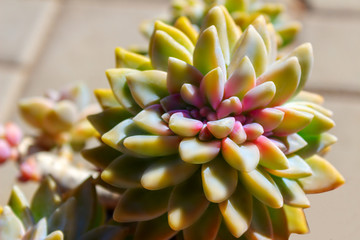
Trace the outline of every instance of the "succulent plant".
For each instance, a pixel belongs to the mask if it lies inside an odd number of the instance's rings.
[[[86,118],[87,115],[98,111],[98,107],[94,105],[90,105],[89,99],[90,95],[86,85],[79,84],[60,91],[48,90],[44,97],[32,97],[20,100],[19,104],[19,108],[22,118],[31,126],[37,130],[33,135],[27,134],[20,142],[21,134],[19,129],[12,125],[5,127],[5,134],[10,131],[12,136],[17,139],[16,146],[13,146],[14,160],[18,163],[20,175],[18,179],[22,181],[29,181],[27,180],[39,181],[45,176],[49,174],[61,182],[63,187],[73,188],[95,173],[79,162],[74,160],[76,153],[83,149],[83,148],[89,140],[97,136],[97,133]],[[8,154],[6,145],[0,138],[0,155]]]
[[[268,2],[260,0],[173,0],[171,5],[172,11],[172,17],[168,20],[164,22],[171,24],[175,24],[179,17],[185,17],[189,19],[191,23],[201,27],[209,9],[216,5],[222,5],[226,8],[237,25],[244,31],[258,16],[263,15],[267,22],[272,23],[276,32],[277,43],[279,47],[282,47],[289,44],[294,40],[301,29],[301,24],[296,21],[290,21],[285,13],[285,7],[283,4],[274,2]],[[145,35],[150,36],[153,30],[153,21],[146,21],[141,26],[141,30]]]
[[[31,126],[35,128],[39,131],[39,135],[36,138],[37,144],[40,148],[49,149],[56,148],[60,149],[62,146],[67,145],[71,146],[73,150],[81,150],[88,139],[95,136],[95,131],[94,130],[86,119],[87,115],[95,112],[94,107],[89,104],[89,92],[86,86],[82,84],[79,84],[74,86],[60,91],[52,90],[48,90],[44,97],[32,97],[20,100],[19,104],[19,108],[22,118]]]
[[[71,191],[61,194],[56,183],[51,177],[47,177],[42,182],[36,192],[30,205],[24,195],[19,188],[15,186],[12,190],[8,205],[4,207],[0,207],[0,239],[5,240],[43,240],[80,239],[84,240],[97,239],[123,239],[128,230],[124,227],[120,227],[115,225],[105,223],[107,217],[105,210],[98,202],[95,187],[92,183],[93,179],[89,179],[76,188]],[[100,232],[102,236],[96,238]]]
[[[87,117],[101,135],[102,146],[84,151],[83,156],[103,170],[101,176],[104,181],[124,192],[114,212],[114,219],[119,222],[138,222],[134,239],[168,239],[177,234],[189,240],[196,239],[287,239],[291,233],[305,234],[308,229],[303,209],[310,206],[306,194],[329,191],[343,184],[344,180],[338,171],[322,156],[337,139],[328,132],[335,124],[331,117],[332,113],[321,105],[323,97],[302,90],[310,74],[313,63],[312,46],[308,43],[301,45],[286,56],[277,59],[276,33],[272,24],[266,22],[265,17],[259,16],[242,32],[224,6],[215,6],[208,11],[201,24],[202,28],[199,35],[191,23],[181,16],[173,27],[157,20],[149,45],[149,58],[120,48],[116,49],[116,68],[105,71],[112,89],[99,89],[96,93],[104,111]]]

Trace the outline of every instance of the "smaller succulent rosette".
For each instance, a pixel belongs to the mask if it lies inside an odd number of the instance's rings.
[[[79,84],[72,87],[59,91],[51,90],[47,91],[44,97],[33,97],[20,100],[19,105],[20,114],[27,123],[39,131],[36,138],[37,144],[40,148],[51,149],[55,147],[59,148],[64,145],[69,145],[76,151],[80,149],[81,150],[88,139],[97,134],[86,119],[86,116],[94,112],[93,108],[90,104],[90,95],[86,86],[82,84]]]
[[[30,205],[21,190],[16,185],[13,189],[7,206],[0,207],[0,239],[7,240],[60,240],[64,239],[68,240],[79,239],[83,240],[100,239],[124,239],[128,230],[111,224],[104,224],[107,219],[105,210],[100,204],[97,199],[96,191],[91,179],[87,180],[71,191],[63,193],[60,192],[56,183],[52,178],[46,177],[41,183],[34,195]]]
[[[200,27],[209,9],[218,4],[223,6],[227,9],[237,25],[244,31],[259,15],[263,15],[267,22],[271,22],[275,29],[277,39],[277,43],[280,48],[291,43],[296,37],[301,30],[302,27],[300,23],[289,19],[286,13],[284,4],[275,2],[268,2],[261,0],[173,0],[171,4],[171,19],[167,21],[171,24],[175,23],[178,18],[185,16],[194,24]],[[151,35],[152,31],[152,22],[148,21],[141,25],[142,32],[147,35]]]
[[[88,118],[102,136],[101,140],[105,145],[84,152],[84,156],[103,170],[101,176],[104,181],[124,191],[115,210],[114,219],[120,222],[139,222],[133,239],[169,239],[178,233],[188,240],[208,239],[288,239],[291,233],[306,233],[308,229],[303,209],[310,206],[306,193],[318,193],[333,189],[343,184],[344,180],[334,167],[321,156],[337,139],[328,132],[334,125],[330,111],[321,106],[322,98],[317,95],[301,91],[310,74],[313,62],[311,44],[303,44],[283,58],[277,59],[276,33],[272,24],[267,23],[264,17],[260,16],[242,33],[225,7],[215,6],[209,10],[205,17],[199,34],[185,18],[179,18],[174,27],[159,21],[155,24],[149,47],[149,57],[136,54],[120,48],[116,49],[117,67],[106,71],[112,90],[103,89],[99,99],[104,111]],[[107,151],[107,145],[117,150],[117,155],[111,151]]]

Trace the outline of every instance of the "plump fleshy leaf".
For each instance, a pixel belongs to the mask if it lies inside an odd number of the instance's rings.
[[[291,106],[292,109],[299,111],[306,114],[311,114],[315,117],[313,117],[311,122],[301,131],[301,134],[310,135],[314,135],[323,133],[329,130],[335,126],[335,122],[330,118],[322,113],[309,107],[297,105],[298,106]]]
[[[310,43],[306,43],[301,45],[292,51],[288,57],[288,58],[293,56],[297,57],[298,60],[301,68],[301,76],[300,81],[295,94],[301,91],[305,85],[307,81],[310,76],[312,69],[314,60],[313,53],[312,45]]]
[[[191,164],[185,162],[181,160],[179,156],[175,155],[175,156],[168,157],[158,160],[150,165],[145,171],[141,178],[141,183],[143,187],[149,190],[156,190],[164,188],[170,186],[176,185],[182,182],[187,179],[194,174],[197,169],[198,169],[199,165]]]
[[[211,26],[215,26],[218,34],[220,44],[225,61],[226,65],[228,65],[230,61],[230,50],[228,38],[227,33],[227,26],[223,10],[220,6],[215,6],[209,10],[204,19],[202,29],[205,29]]]
[[[274,83],[272,82],[265,82],[255,87],[247,92],[244,97],[242,101],[243,109],[243,111],[248,111],[253,110],[260,107],[266,107],[272,100],[275,95],[276,91],[277,91]]]
[[[240,114],[242,110],[242,106],[241,102],[239,98],[234,96],[224,100],[224,101],[221,102],[217,110],[217,118],[219,119],[224,118],[230,115],[231,114],[238,115]]]
[[[221,214],[218,208],[217,204],[210,204],[206,210],[202,215],[200,219],[193,224],[187,228],[183,230],[183,232],[184,240],[194,240],[192,239],[201,240],[215,240],[216,236],[217,236],[222,219]]]
[[[162,107],[158,104],[157,104],[150,106],[138,113],[133,119],[136,125],[143,129],[151,134],[158,135],[166,136],[167,135],[172,135],[172,133],[167,124],[162,120],[161,116],[163,113]]]
[[[121,106],[115,97],[111,89],[96,89],[95,91],[94,89],[94,94],[97,100],[103,109],[105,109],[113,107],[117,107]]]
[[[201,169],[202,177],[202,183],[204,192],[206,197],[210,202],[219,203],[226,200],[232,195],[236,188],[238,180],[238,176],[237,171],[228,165],[226,161],[225,162],[223,158],[219,157],[209,162],[204,164],[203,164]]]
[[[153,67],[156,69],[167,70],[168,62],[169,57],[173,57],[181,60],[187,63],[192,64],[192,56],[188,49],[183,45],[181,44],[175,39],[166,32],[161,30],[156,30],[152,36],[149,51],[149,53]],[[177,30],[181,33],[183,32]],[[190,42],[192,44],[190,40],[188,39]]]
[[[233,141],[229,138],[225,138],[222,142],[222,154],[224,158],[232,167],[241,171],[250,172],[254,170],[257,166],[259,162],[260,157],[260,153],[256,145],[252,143],[245,143],[241,145],[238,145]]]
[[[288,229],[289,233],[304,234],[308,233],[309,231],[308,225],[306,219],[303,208],[298,208],[286,205],[285,204],[283,209],[285,213],[287,220]]]
[[[154,32],[160,30],[165,32],[176,41],[187,49],[189,53],[192,53],[194,49],[194,46],[190,39],[184,33],[178,29],[161,21],[156,21],[154,25]],[[151,50],[153,44],[151,41],[150,44],[150,48]]]
[[[200,88],[201,92],[203,94],[204,100],[205,98],[215,111],[223,99],[224,89],[225,80],[225,76],[226,72],[223,72],[220,67],[217,67],[209,72],[205,75],[201,82]]]
[[[344,184],[345,180],[342,176],[330,163],[320,156],[314,155],[313,157],[306,159],[306,162],[310,167],[313,173],[311,176],[303,178],[297,179],[303,189],[307,194],[318,193],[329,191],[334,189]]]
[[[250,124],[245,124],[243,127],[245,132],[247,136],[247,140],[249,141],[253,141],[257,139],[259,137],[264,133],[264,129],[263,128],[260,124],[256,123],[248,123]]]
[[[232,131],[229,136],[231,140],[232,140],[237,144],[241,144],[246,141],[247,137],[244,129],[242,125],[239,121],[235,121],[234,127]]]
[[[118,203],[115,209],[114,214],[114,219],[119,222],[124,222],[145,221],[153,219],[159,217],[167,211],[168,202],[171,191],[170,187],[165,189],[156,191],[150,191],[145,189],[139,188],[129,189],[123,194]]]
[[[200,82],[203,77],[203,75],[196,68],[189,64],[183,61],[176,58],[170,57],[168,60],[167,88],[170,94],[171,93],[179,93],[181,88],[183,84],[187,83],[192,84],[196,86],[199,86]]]
[[[181,142],[179,148],[179,152],[182,160],[189,163],[196,164],[202,164],[208,162],[212,160],[219,154],[221,145],[221,141],[217,140],[215,140],[208,142],[203,142],[198,139],[199,138],[193,137],[195,138],[184,138]]]
[[[253,117],[254,121],[260,124],[263,128],[265,132],[271,131],[278,127],[280,125],[284,118],[284,112],[274,108],[266,108],[257,110],[251,112],[251,116]]]
[[[224,221],[228,229],[234,237],[239,237],[243,235],[249,228],[252,216],[252,198],[251,194],[247,192],[243,185],[239,183],[235,191],[229,199],[219,204],[220,210],[223,216]]]
[[[200,35],[194,50],[194,67],[198,69],[203,75],[205,75],[212,70],[219,67],[224,74],[226,73],[226,69],[224,57],[222,52],[221,47],[216,28],[215,26],[211,26],[203,31]]]
[[[295,92],[298,86],[300,80],[301,74],[301,70],[299,62],[296,57],[291,57],[285,61],[276,63],[257,79],[257,85],[266,82],[271,81],[275,84],[276,88],[276,92],[274,97],[269,105],[270,106],[277,106],[287,101]]]
[[[64,240],[64,235],[61,231],[57,230],[58,231],[55,231],[49,234],[44,240]]]
[[[62,231],[64,235],[64,239],[74,239],[76,232],[76,220],[74,216],[74,214],[76,210],[76,201],[74,197],[72,197],[68,199],[57,208],[48,219],[48,232],[50,232],[58,230]]]
[[[35,193],[32,199],[31,206],[30,208],[33,215],[35,222],[39,221],[42,217],[48,218],[55,209],[60,205],[61,201],[60,195],[58,194],[57,190],[57,186],[55,182],[51,177],[46,177],[41,183],[39,187]]]
[[[305,141],[308,144],[295,153],[305,159],[310,157],[314,155],[315,154],[321,154],[324,150],[332,145],[337,142],[337,138],[333,135],[329,133],[326,132],[318,135],[309,136],[309,135],[302,136],[302,137]]]
[[[163,215],[150,221],[145,221],[138,223],[135,233],[134,240],[141,240],[145,239],[150,240],[167,240],[172,238],[177,232],[173,230],[169,227],[168,221],[167,214]]]
[[[178,231],[186,228],[190,226],[198,220],[208,207],[209,202],[206,198],[202,189],[201,181],[200,176],[196,175],[185,182],[181,184],[176,186],[173,190],[170,197],[168,211],[168,217],[169,225],[173,230]]]
[[[34,98],[24,99],[19,102],[19,107],[20,113],[22,117],[26,122],[35,127],[41,128],[42,126],[43,121],[45,117],[51,110],[53,106],[53,103],[49,100],[39,97]]]
[[[42,128],[43,128],[48,132],[52,134],[56,134],[65,131],[70,130],[76,120],[76,108],[72,101],[67,100],[63,100],[54,105],[53,109],[48,112],[44,118],[42,124],[43,124]]]
[[[253,207],[252,218],[250,226],[248,230],[245,234],[245,235],[248,240],[272,240],[273,236],[272,225],[269,213],[267,207],[259,201],[257,199],[253,198]]]
[[[261,136],[255,140],[254,143],[258,148],[260,152],[260,164],[265,167],[268,168],[272,169],[281,170],[288,169],[289,166],[288,161],[284,153],[271,141],[266,137],[265,136]]]
[[[198,134],[202,128],[204,124],[200,121],[195,119],[189,118],[184,117],[181,113],[175,113],[170,117],[169,124],[170,129],[176,134],[180,136],[187,137],[192,137]]]
[[[125,154],[120,157],[116,159],[102,172],[101,177],[105,182],[114,186],[121,188],[126,188],[141,187],[141,178],[145,170],[147,169],[151,162],[149,159],[140,159],[130,155]]]
[[[125,227],[116,226],[108,225],[104,225],[102,226],[94,229],[81,236],[82,237],[78,240],[116,240],[114,239],[121,240],[125,240],[129,233],[129,229]]]
[[[119,47],[118,46],[115,50],[116,62],[116,67],[119,68],[128,68],[140,70],[148,70],[152,69],[151,62],[149,58],[145,56],[135,53],[132,52]]]
[[[298,151],[301,149],[302,149],[307,146],[308,143],[299,135],[295,133],[279,139],[284,143],[286,147],[286,151],[284,153],[288,155]]]
[[[126,148],[133,152],[147,156],[165,156],[173,154],[178,152],[178,148],[181,140],[179,136],[159,136],[139,135],[131,136],[126,138],[123,143]]]
[[[279,240],[288,240],[289,238],[290,233],[287,226],[288,226],[287,218],[283,209],[283,208],[276,209],[274,208],[269,207],[268,209],[272,222],[273,231],[273,235],[274,239]]]
[[[256,169],[248,173],[246,172],[240,172],[239,176],[245,186],[248,190],[253,195],[259,200],[265,204],[273,208],[278,208],[282,207],[283,203],[283,199],[281,194],[275,183],[271,177],[264,171],[260,169]]]
[[[193,44],[196,44],[197,39],[199,34],[197,29],[193,26],[191,22],[187,17],[183,16],[182,16],[178,18],[173,26],[180,30],[191,40]]]
[[[20,240],[25,233],[25,230],[23,225],[20,220],[14,213],[9,206],[5,206],[4,208],[0,208],[0,239],[9,239]]]
[[[295,110],[289,108],[281,107],[276,108],[284,113],[284,117],[282,121],[278,127],[273,130],[274,135],[281,136],[285,136],[296,133],[303,129],[310,124],[313,118],[313,115],[309,113]]]
[[[267,64],[267,52],[266,47],[262,38],[252,25],[250,25],[241,36],[241,37],[234,49],[233,57],[229,66],[229,73],[232,74],[238,66],[239,62],[246,56],[249,58],[254,68],[257,77],[261,75],[265,71]]]
[[[136,72],[137,71],[133,69],[121,68],[118,68],[114,69],[109,69],[105,72],[107,77],[113,93],[118,102],[126,109],[133,114],[135,114],[140,111],[140,108],[132,97],[131,94],[129,87],[126,81],[126,77],[128,74]]]
[[[100,134],[104,134],[105,133],[127,118],[131,117],[132,115],[121,107],[119,108],[110,108],[103,111],[97,114],[90,115],[87,117],[89,121],[93,126]]]
[[[134,121],[130,119],[125,119],[127,120],[121,121],[115,126],[111,129],[102,135],[101,139],[104,143],[113,148],[126,153],[128,149],[123,146],[124,139],[130,136],[142,134],[146,134],[146,132],[137,126]]]
[[[300,185],[294,180],[283,178],[273,177],[274,180],[276,184],[280,190],[282,195],[284,199],[284,203],[293,207],[306,208],[310,207],[310,203]]]
[[[166,72],[155,70],[149,70],[147,71],[131,73],[126,76],[126,80],[133,98],[140,107],[143,108],[159,102],[161,98],[162,98],[168,95],[166,84],[166,80],[167,76]],[[166,63],[167,65],[167,58]]]
[[[225,85],[225,89],[224,98],[228,98],[232,96],[236,96],[242,99],[245,94],[251,89],[255,87],[256,74],[253,66],[250,60],[246,55],[239,63],[238,65],[227,81]]]
[[[312,171],[309,165],[302,158],[297,155],[291,155],[286,158],[288,158],[289,168],[284,170],[281,170],[267,169],[268,172],[274,175],[285,178],[294,179],[300,178],[307,177],[312,175]]]
[[[88,161],[93,164],[97,167],[103,169],[107,167],[111,162],[121,155],[122,154],[118,151],[104,144],[94,148],[89,149],[85,149],[81,151],[81,155]]]
[[[20,189],[19,187],[15,186],[14,186],[11,192],[10,198],[8,202],[8,206],[12,209],[13,213],[21,220],[24,225],[25,228],[29,228],[31,226],[35,223],[33,217],[33,216],[29,207],[29,204],[24,194]]]
[[[207,127],[209,131],[210,131],[215,138],[222,139],[228,136],[232,131],[235,125],[235,118],[233,117],[228,117],[226,118],[225,118],[213,121],[208,121],[207,123]]]

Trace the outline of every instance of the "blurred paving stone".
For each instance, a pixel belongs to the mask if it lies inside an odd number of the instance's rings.
[[[308,195],[311,204],[311,208],[305,210],[310,228],[311,233],[306,236],[294,236],[290,239],[295,240],[333,240],[358,239],[360,227],[360,220],[359,222],[360,210],[359,206],[360,200],[360,193],[359,189],[360,177],[359,171],[360,167],[360,145],[359,141],[360,131],[360,97],[356,98],[350,98],[342,96],[334,96],[330,97],[325,95],[325,106],[334,111],[334,118],[337,126],[331,131],[338,137],[338,141],[333,147],[326,157],[342,174],[346,180],[346,184],[336,190],[321,194]]]
[[[0,61],[16,63],[22,63],[25,61],[30,60],[28,55],[32,50],[32,45],[41,34],[38,28],[43,26],[46,22],[44,16],[48,22],[46,14],[54,5],[54,0],[0,0]]]
[[[90,1],[67,1],[57,24],[54,28],[42,57],[41,57],[30,78],[29,83],[24,95],[29,96],[43,93],[46,88],[60,88],[67,84],[73,83],[77,81],[82,81],[88,84],[91,89],[108,86],[104,73],[106,69],[114,67],[115,62],[114,53],[114,49],[118,46],[127,47],[134,44],[146,46],[146,40],[139,32],[138,27],[141,22],[146,19],[150,19],[164,12],[168,6],[161,1],[157,1],[153,2],[149,1]]]
[[[13,112],[16,107],[16,101],[17,97],[22,90],[21,86],[20,86],[24,79],[24,75],[21,69],[18,67],[10,65],[0,65],[0,122],[8,120],[8,116],[10,112]]]
[[[315,13],[307,13],[303,19],[303,31],[300,36],[299,42],[309,42],[313,44],[315,59],[314,67],[312,75],[307,85],[308,88],[312,88],[329,90],[358,92],[360,95],[360,71],[359,62],[360,50],[359,46],[360,40],[360,18],[340,18],[336,16],[319,16]]]
[[[343,10],[347,10],[356,11],[354,10],[360,11],[360,1],[358,0],[313,0],[308,0],[309,3],[316,9],[324,9]]]

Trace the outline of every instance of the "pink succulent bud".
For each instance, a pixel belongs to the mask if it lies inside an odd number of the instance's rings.
[[[28,181],[30,180],[35,181],[39,181],[41,178],[41,176],[37,167],[37,164],[34,158],[32,157],[30,157],[24,162],[20,165],[20,173],[19,180],[22,181]]]
[[[5,137],[8,142],[11,146],[17,146],[20,142],[22,138],[23,135],[21,130],[16,124],[12,123],[7,123],[5,126]]]
[[[3,140],[5,139],[0,139],[0,164],[5,162],[11,155],[11,148],[7,141]]]

